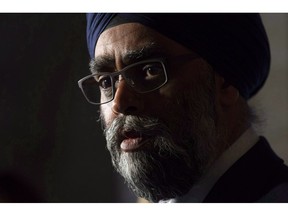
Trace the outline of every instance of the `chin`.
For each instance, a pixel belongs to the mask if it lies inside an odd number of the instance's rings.
[[[157,202],[161,200],[165,200],[181,196],[187,193],[198,178],[197,171],[186,161],[185,157],[177,155],[173,155],[169,152],[161,150],[157,152],[143,149],[136,152],[122,152],[119,159],[118,163],[114,165],[116,169],[123,177],[125,181],[135,194],[137,196],[153,202]]]

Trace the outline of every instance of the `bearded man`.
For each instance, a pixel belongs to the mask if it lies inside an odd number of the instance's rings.
[[[252,125],[256,118],[247,101],[259,91],[267,78],[270,64],[270,52],[268,40],[260,16],[256,14],[123,14],[87,14],[87,33],[88,47],[91,59],[90,68],[92,74],[78,81],[79,86],[89,102],[100,107],[102,124],[114,167],[119,172],[136,195],[152,202],[288,202],[288,169],[280,158],[274,154],[266,139],[255,132]]]

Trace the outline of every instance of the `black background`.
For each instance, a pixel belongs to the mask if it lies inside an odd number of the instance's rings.
[[[136,198],[123,185],[123,181],[113,170],[98,120],[98,108],[87,103],[77,85],[78,80],[89,73],[88,67],[89,59],[86,43],[86,21],[85,14],[78,13],[50,14],[17,14],[1,13],[0,18],[0,202],[134,202]],[[287,119],[285,114],[287,110],[287,51],[287,14],[266,14],[261,14],[269,37],[272,56],[272,62],[270,75],[264,87],[254,99],[250,102],[267,122],[260,131],[271,143],[274,150],[287,161]]]
[[[85,14],[0,14],[0,128],[0,201],[5,202],[118,202],[120,190],[117,181],[120,181],[112,168],[109,153],[106,148],[104,139],[98,121],[98,108],[87,103],[78,88],[77,81],[84,76],[89,74],[88,64],[90,60],[86,46],[86,19]],[[125,201],[122,196],[121,200]]]

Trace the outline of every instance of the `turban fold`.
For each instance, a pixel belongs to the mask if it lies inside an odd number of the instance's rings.
[[[103,14],[100,13],[96,14],[87,14],[87,41],[90,57],[93,58],[96,44],[99,37],[115,16],[120,17],[128,22],[137,22],[153,29],[165,36],[185,46],[198,54],[208,62],[218,74],[222,76],[231,84],[236,87],[244,98],[248,99],[257,93],[259,89],[263,86],[269,74],[270,62],[270,51],[268,39],[261,18],[259,14],[229,14],[213,13],[209,14],[195,13],[187,14],[189,13],[155,13],[151,14],[147,13],[133,13],[129,14],[123,13],[116,14],[108,13]]]

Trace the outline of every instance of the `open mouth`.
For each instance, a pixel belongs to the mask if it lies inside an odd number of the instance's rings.
[[[145,144],[149,140],[147,136],[145,136],[142,134],[136,131],[132,131],[134,130],[130,131],[123,131],[122,136],[122,141],[120,145],[121,150],[125,152],[130,152],[138,150],[139,148]]]

